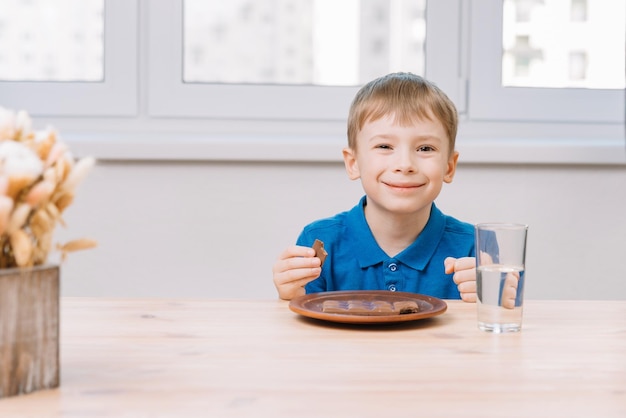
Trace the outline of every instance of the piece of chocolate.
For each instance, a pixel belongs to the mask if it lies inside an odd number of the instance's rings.
[[[378,316],[398,314],[407,314],[419,312],[419,307],[415,301],[402,301],[390,302],[378,300],[369,301],[359,300],[325,300],[322,304],[322,312],[327,313],[353,315],[363,315]]]
[[[322,311],[326,313],[357,315],[367,315],[376,316],[389,315],[394,313],[393,306],[391,303],[384,301],[374,301],[352,300],[339,301],[335,300],[325,300],[322,305]]]
[[[406,314],[415,313],[419,312],[419,307],[415,301],[396,301],[398,302],[394,302],[394,312],[401,314]]]
[[[339,301],[335,300],[327,300],[323,302],[322,307],[322,311],[326,313],[347,313],[347,304],[343,304]]]
[[[312,248],[315,250],[316,256],[316,257],[320,258],[321,262],[321,266],[323,265],[326,258],[328,254],[324,248],[324,244],[321,240],[317,239],[316,239],[314,243]]]

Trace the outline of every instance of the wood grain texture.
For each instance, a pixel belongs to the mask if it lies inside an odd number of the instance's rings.
[[[37,266],[29,269],[0,269],[0,398],[29,393],[37,390],[57,387],[59,383],[59,266]]]
[[[525,301],[524,328],[520,333],[497,335],[477,330],[476,305],[449,300],[447,313],[434,318],[396,325],[338,325],[304,318],[288,310],[287,302],[275,300],[118,300],[63,298],[61,311],[62,387],[0,401],[0,416],[13,418],[154,417],[381,417],[626,417],[626,301]]]

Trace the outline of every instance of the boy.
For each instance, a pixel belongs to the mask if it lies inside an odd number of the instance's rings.
[[[350,180],[360,179],[366,196],[353,209],[330,218],[315,221],[304,228],[295,245],[286,249],[273,266],[273,280],[280,297],[287,300],[306,293],[341,290],[384,290],[420,293],[436,297],[476,302],[474,227],[441,213],[433,203],[444,183],[450,183],[454,177],[459,153],[454,149],[458,119],[455,106],[438,87],[419,76],[409,73],[392,73],[369,82],[359,90],[351,105],[348,120],[348,147],[343,150],[344,163]],[[316,239],[321,239],[328,254],[323,266],[311,247]]]

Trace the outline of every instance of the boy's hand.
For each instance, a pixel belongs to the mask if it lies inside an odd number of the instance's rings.
[[[509,309],[515,308],[519,278],[520,277],[518,272],[510,272],[509,274],[508,272],[504,281],[504,286],[502,292],[501,299],[501,303],[502,307]]]
[[[297,246],[291,246],[284,251],[279,257],[273,267],[273,280],[276,288],[281,299],[289,300],[297,296],[305,294],[304,286],[309,282],[317,278],[321,273],[321,260],[315,256],[315,252],[311,247]]]
[[[449,257],[444,260],[445,272],[447,274],[454,273],[453,278],[454,282],[456,283],[461,296],[461,299],[466,302],[476,302],[477,298],[476,275],[476,269],[475,267],[476,261],[475,257],[469,257],[457,258]]]

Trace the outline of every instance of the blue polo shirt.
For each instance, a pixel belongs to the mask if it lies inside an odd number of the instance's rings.
[[[444,259],[449,256],[458,257],[475,257],[474,229],[472,225],[443,214],[433,203],[429,219],[424,229],[410,246],[394,257],[388,256],[378,245],[374,238],[365,218],[364,211],[366,196],[352,209],[329,218],[318,220],[306,226],[298,238],[297,245],[312,246],[315,239],[320,239],[328,253],[320,277],[307,284],[305,288],[307,293],[343,290],[381,290],[400,291],[418,293],[446,299],[460,299],[460,295],[451,274],[445,274]]]

